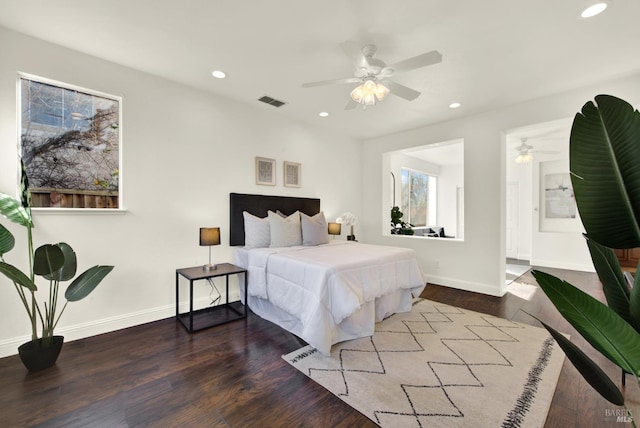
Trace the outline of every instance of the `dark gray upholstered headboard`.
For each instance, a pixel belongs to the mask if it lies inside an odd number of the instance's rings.
[[[244,225],[243,210],[259,217],[266,217],[269,210],[273,211],[280,210],[283,214],[290,215],[296,211],[300,211],[308,215],[314,215],[320,212],[320,199],[278,196],[259,195],[230,193],[230,239],[229,241],[231,246],[239,246],[244,245],[245,234],[244,233]]]

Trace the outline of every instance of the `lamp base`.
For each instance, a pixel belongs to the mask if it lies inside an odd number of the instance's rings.
[[[210,271],[215,270],[217,269],[217,265],[213,264],[215,265],[209,264],[205,264],[207,265],[203,265],[203,270],[206,271]]]

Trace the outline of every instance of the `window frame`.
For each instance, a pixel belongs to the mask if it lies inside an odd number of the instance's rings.
[[[86,156],[84,160],[80,158],[80,146],[84,143],[85,151],[103,152],[101,161],[109,157],[109,168],[99,170],[101,174],[85,175],[77,186],[44,186],[33,179],[29,184],[32,195],[32,208],[36,210],[51,211],[123,211],[123,192],[122,155],[123,151],[122,130],[122,97],[22,72],[17,72],[18,140],[18,153],[28,172],[29,165],[37,159],[39,163],[48,162],[40,157],[38,150],[27,151],[27,146],[37,147],[71,131],[88,134],[93,129],[93,139],[89,141],[88,136],[80,135],[74,144],[78,144],[78,156],[70,154],[72,150],[70,137],[67,145],[59,148],[64,151],[65,160],[75,158],[81,170],[88,169],[87,165],[96,164],[94,172],[103,163]],[[37,115],[35,102],[31,98],[32,92],[25,93],[28,84],[29,91],[33,82],[35,88],[41,91],[54,92],[47,88],[59,89],[60,94],[47,95],[46,101],[56,104],[50,111],[53,120],[41,120],[45,116]],[[60,177],[78,175],[77,171],[60,168]],[[68,108],[74,96],[81,110]],[[54,154],[53,161],[60,157]],[[98,112],[104,113],[98,118]]]

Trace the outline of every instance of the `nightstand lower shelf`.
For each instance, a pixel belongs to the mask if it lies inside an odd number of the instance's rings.
[[[177,318],[187,331],[194,332],[218,325],[224,324],[230,322],[241,319],[246,318],[246,309],[240,301],[230,303],[201,309],[193,311],[193,328],[189,329],[190,318],[191,314],[188,312],[179,314]]]

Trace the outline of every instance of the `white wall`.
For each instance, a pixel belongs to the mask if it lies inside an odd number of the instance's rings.
[[[506,163],[507,182],[518,183],[519,215],[518,246],[516,258],[530,261],[531,265],[586,271],[595,271],[588,249],[583,236],[584,230],[579,218],[573,219],[544,219],[544,191],[541,180],[542,170],[546,168],[546,173],[565,173],[569,171],[569,130],[573,121],[568,119],[548,124],[538,124],[523,129],[510,131],[520,136],[531,132],[535,133],[535,128],[547,129],[551,126],[566,128],[567,137],[547,139],[541,151],[534,153],[532,162],[516,164],[513,158],[514,151],[510,148],[511,157],[507,156]],[[545,151],[545,147],[555,149]],[[538,143],[532,142],[539,148]]]
[[[438,208],[437,221],[438,225],[444,227],[446,235],[459,238],[457,231],[457,188],[464,186],[463,178],[464,174],[463,165],[442,165],[438,180]]]
[[[531,260],[531,244],[533,225],[532,208],[532,168],[533,162],[517,164],[513,161],[512,157],[507,156],[507,183],[516,183],[518,190],[518,226],[516,231],[514,231],[517,235],[517,253],[511,256],[521,260]]]
[[[547,219],[545,212],[545,201],[544,178],[545,174],[565,173],[569,171],[569,161],[568,157],[558,159],[548,156],[538,156],[533,165],[532,186],[532,240],[531,265],[595,272],[595,269],[583,235],[584,229],[579,217],[571,219]]]
[[[96,264],[113,264],[116,268],[87,299],[68,306],[56,332],[70,340],[171,316],[175,313],[175,269],[206,263],[208,256],[207,249],[198,245],[198,227],[221,226],[223,244],[212,248],[213,262],[233,261],[233,249],[228,246],[229,192],[319,197],[328,219],[350,210],[361,219],[360,166],[361,143],[345,137],[329,134],[281,118],[271,106],[241,104],[0,28],[0,191],[14,195],[17,188],[17,145],[16,78],[19,71],[68,83],[122,97],[124,208],[123,213],[35,212],[35,244],[66,241],[77,251],[81,270]],[[12,285],[2,277],[0,286],[0,356],[16,353],[17,346],[28,339],[30,331],[26,314]],[[254,156],[268,157],[277,159],[277,187],[255,186]],[[282,187],[282,163],[285,159],[302,163],[302,188]],[[6,256],[7,262],[26,267],[25,230],[2,219],[16,236],[19,246]],[[202,299],[208,294],[208,287],[196,286]]]
[[[369,242],[387,245],[398,245],[414,248],[429,282],[493,295],[504,295],[505,249],[505,191],[506,187],[505,158],[506,142],[504,133],[510,129],[574,116],[584,103],[600,93],[607,93],[621,97],[635,105],[640,99],[640,74],[609,82],[511,106],[498,110],[474,115],[409,131],[365,141],[363,153],[363,182],[370,185],[363,187],[363,212],[368,213],[362,222],[366,238]],[[465,237],[464,242],[448,240],[423,240],[400,236],[383,236],[382,231],[382,220],[386,219],[387,203],[382,201],[382,153],[458,138],[464,138]]]

